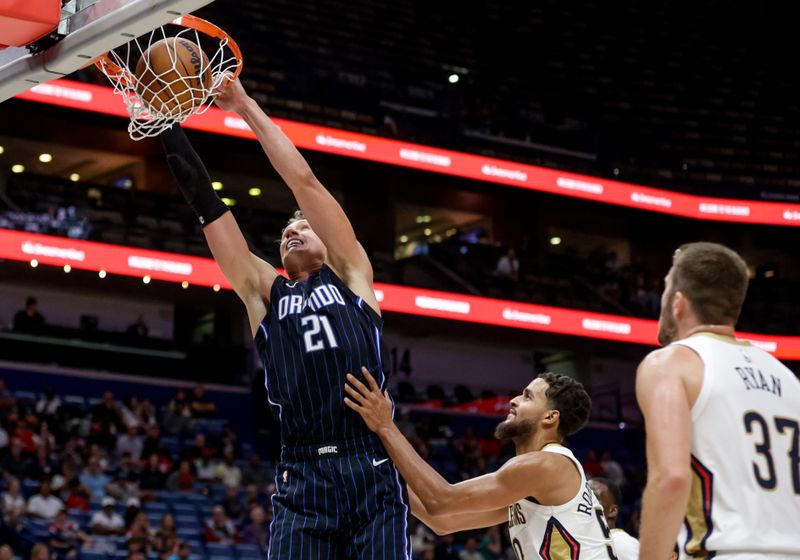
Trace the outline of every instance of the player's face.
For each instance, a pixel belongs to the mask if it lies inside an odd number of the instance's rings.
[[[299,220],[290,224],[283,232],[280,245],[280,253],[282,262],[291,278],[305,272],[316,270],[324,263],[327,251],[324,245],[306,220]]]
[[[503,441],[522,439],[529,437],[537,431],[539,423],[549,410],[549,402],[546,396],[548,385],[543,379],[537,378],[526,387],[523,392],[511,401],[511,409],[506,419],[498,425],[495,431],[495,436]]]
[[[658,325],[658,340],[661,345],[665,346],[674,341],[677,337],[677,322],[673,312],[673,301],[675,296],[673,289],[672,275],[670,271],[665,280],[665,288],[661,300],[661,307]]]
[[[588,483],[603,508],[607,520],[616,519],[616,513],[617,515],[616,507],[613,503],[610,493],[605,485],[595,480],[590,480]]]

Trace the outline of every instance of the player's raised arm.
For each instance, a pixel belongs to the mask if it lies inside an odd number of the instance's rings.
[[[215,100],[222,109],[237,112],[254,132],[272,165],[292,191],[300,208],[311,226],[328,249],[328,255],[332,265],[348,281],[354,276],[367,277],[371,283],[372,270],[365,251],[357,240],[351,224],[340,205],[315,176],[305,159],[281,130],[247,94],[238,79],[227,86]]]
[[[445,515],[482,512],[492,512],[510,505],[529,496],[537,494],[558,483],[562,477],[577,474],[573,469],[564,469],[568,458],[550,453],[534,452],[516,456],[504,464],[498,471],[452,485],[423,460],[393,422],[392,415],[393,406],[387,392],[381,393],[378,384],[366,368],[362,368],[362,372],[368,383],[369,388],[351,374],[347,375],[348,384],[345,388],[349,396],[345,400],[346,404],[361,415],[368,427],[379,436],[387,452],[407,483],[414,491],[428,514],[435,517]]]
[[[177,124],[160,134],[167,156],[167,163],[181,191],[203,227],[203,231],[212,254],[223,273],[246,306],[253,333],[266,313],[270,290],[277,273],[272,266],[252,254],[230,210],[219,198],[213,189],[209,175],[202,161],[192,147],[184,132]]]
[[[637,373],[636,388],[637,399],[643,412],[647,434],[647,448],[648,480],[643,496],[642,519],[640,532],[641,560],[660,560],[669,557],[674,547],[686,512],[691,483],[690,461],[691,431],[691,408],[680,372],[703,366],[698,357],[690,348],[671,346],[651,353],[640,365]]]

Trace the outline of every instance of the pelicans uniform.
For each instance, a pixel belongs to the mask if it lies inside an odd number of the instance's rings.
[[[639,560],[640,545],[639,541],[620,528],[611,529],[611,535],[618,560]]]
[[[575,465],[581,477],[580,487],[574,498],[562,505],[557,506],[541,505],[532,498],[527,498],[509,506],[509,532],[517,560],[616,560],[610,532],[605,520],[603,509],[588,485],[586,476],[580,463],[568,448],[556,444],[548,444],[541,451],[560,454],[570,459]]]
[[[716,558],[728,560],[800,560],[800,382],[790,370],[767,352],[746,342],[707,333],[701,333],[674,343],[691,349],[703,360],[704,372],[701,389],[691,412],[693,424],[691,454],[692,486],[686,517],[678,542],[682,558]]]
[[[276,473],[276,492],[272,498],[274,514],[267,557],[272,560],[297,559],[336,560],[343,559],[410,560],[411,554],[407,525],[408,503],[404,484],[377,436],[370,431],[359,415],[344,404],[345,375],[349,372],[361,378],[360,367],[367,367],[384,390],[387,354],[382,339],[382,319],[372,308],[352,292],[330,267],[326,265],[303,281],[291,281],[279,275],[271,288],[270,307],[256,334],[256,342],[264,367],[268,403],[280,425],[282,445],[281,461]]]

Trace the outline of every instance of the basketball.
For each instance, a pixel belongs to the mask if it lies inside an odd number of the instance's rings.
[[[145,50],[137,64],[135,72],[137,80],[136,90],[149,111],[156,114],[175,116],[183,115],[190,112],[200,106],[210,93],[212,78],[207,56],[196,43],[180,37],[173,37],[158,41]]]

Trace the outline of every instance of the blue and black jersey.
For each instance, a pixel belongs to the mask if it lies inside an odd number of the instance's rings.
[[[360,367],[367,367],[384,389],[386,384],[385,372],[387,355],[382,339],[382,319],[370,306],[352,292],[330,267],[326,265],[304,281],[291,281],[279,275],[271,288],[270,307],[256,334],[257,347],[265,368],[265,382],[270,406],[279,420],[283,445],[288,447],[341,441],[368,436],[370,432],[359,415],[343,404],[345,376],[348,372],[361,378]]]

